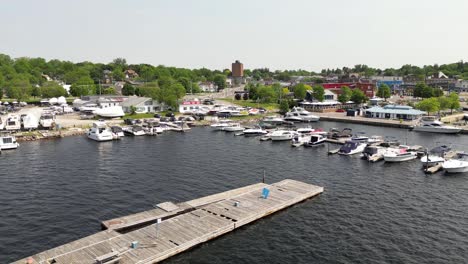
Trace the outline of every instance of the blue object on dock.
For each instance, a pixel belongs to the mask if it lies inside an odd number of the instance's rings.
[[[136,249],[138,246],[138,241],[133,241],[131,244],[131,248],[134,249]]]
[[[270,193],[269,189],[265,188],[263,188],[262,193],[262,197],[265,199],[267,199],[269,195],[269,191]]]

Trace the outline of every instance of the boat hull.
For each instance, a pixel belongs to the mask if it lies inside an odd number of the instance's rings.
[[[401,162],[413,160],[417,158],[417,156],[416,155],[394,156],[386,156],[384,155],[383,157],[386,162]]]
[[[459,128],[444,128],[426,127],[415,127],[414,126],[413,131],[420,132],[434,133],[449,134],[456,134],[460,132],[462,130]]]

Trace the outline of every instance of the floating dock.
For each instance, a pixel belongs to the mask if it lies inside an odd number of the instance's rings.
[[[324,192],[324,188],[294,180],[287,179],[273,184],[260,183],[176,204],[169,202],[158,204],[155,209],[131,215],[102,222],[102,226],[105,230],[92,235],[20,260],[13,263],[48,264],[66,264],[75,263],[79,264],[142,263],[155,263],[161,261],[211,239],[218,237],[235,229]]]

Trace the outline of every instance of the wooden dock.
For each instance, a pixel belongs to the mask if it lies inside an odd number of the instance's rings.
[[[91,264],[130,263],[156,263],[186,250],[199,244],[222,235],[251,222],[317,195],[323,192],[323,187],[288,179],[272,184],[259,183],[181,203],[176,204],[168,202],[158,204],[155,209],[131,215],[102,222],[102,226],[105,230],[95,234],[17,261],[13,263],[53,264],[87,263]]]

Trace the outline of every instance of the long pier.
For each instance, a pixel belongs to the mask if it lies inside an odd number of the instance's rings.
[[[67,264],[74,263],[79,264],[142,263],[155,263],[159,262],[209,240],[220,236],[259,219],[324,192],[324,188],[294,180],[287,179],[273,184],[259,183],[181,203],[164,202],[157,205],[155,209],[131,215],[102,222],[102,226],[105,230],[84,238],[72,242],[14,262],[20,264]]]

